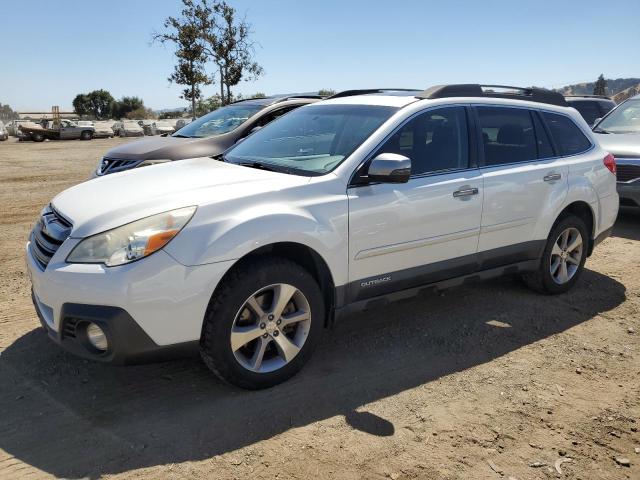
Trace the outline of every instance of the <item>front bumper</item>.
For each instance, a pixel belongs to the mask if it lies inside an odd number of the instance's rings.
[[[636,181],[631,183],[617,183],[617,189],[620,199],[620,204],[623,206],[633,206],[640,207],[640,181]]]
[[[133,319],[126,311],[118,307],[64,303],[60,315],[60,331],[55,331],[47,320],[43,305],[32,290],[32,300],[41,323],[51,340],[71,353],[87,359],[120,365],[140,363],[147,361],[171,358],[193,354],[198,351],[198,341],[185,342],[167,346],[161,346],[156,344]],[[108,347],[106,351],[101,351],[92,346],[87,337],[86,328],[91,323],[98,325],[107,337]]]
[[[167,351],[168,347],[179,349],[199,340],[205,312],[214,289],[233,261],[187,267],[176,261],[162,249],[142,260],[118,267],[108,267],[97,264],[68,264],[64,260],[79,240],[68,238],[53,256],[44,271],[33,257],[27,244],[27,270],[31,280],[34,304],[41,320],[53,340],[70,351],[86,358],[117,363],[126,363]],[[104,355],[88,348],[82,333],[88,322],[97,323],[106,332],[110,348]],[[64,336],[71,318],[81,326],[75,339]]]

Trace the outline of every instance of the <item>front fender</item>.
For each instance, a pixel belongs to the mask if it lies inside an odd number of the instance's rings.
[[[196,221],[193,225],[189,225],[164,249],[177,261],[188,266],[199,265],[239,259],[260,248],[274,243],[287,242],[297,243],[309,247],[322,257],[332,272],[336,285],[346,283],[348,276],[348,225],[347,204],[346,199],[339,202],[325,204],[315,212],[313,208],[301,208],[282,204],[260,205],[225,217],[210,223]],[[202,212],[202,218],[210,217],[206,212]]]

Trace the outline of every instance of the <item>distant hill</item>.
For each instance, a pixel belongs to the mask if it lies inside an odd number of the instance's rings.
[[[640,92],[640,78],[620,78],[616,79],[606,79],[607,84],[606,93],[614,99],[618,103]],[[593,94],[593,90],[596,82],[592,82],[570,85],[557,89],[560,92],[564,95],[589,95]]]

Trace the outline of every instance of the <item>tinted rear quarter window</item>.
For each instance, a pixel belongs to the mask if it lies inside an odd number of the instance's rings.
[[[587,150],[591,147],[591,142],[574,122],[570,118],[563,115],[546,112],[542,112],[542,116],[550,132],[559,154],[563,156],[579,154]]]

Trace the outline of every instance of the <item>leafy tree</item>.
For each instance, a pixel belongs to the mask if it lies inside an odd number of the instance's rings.
[[[20,118],[19,117],[18,113],[13,110],[8,104],[4,104],[4,105],[0,103],[0,120],[5,121],[10,121],[16,119]]]
[[[223,105],[231,103],[233,96],[231,88],[237,85],[244,80],[253,80],[264,73],[262,67],[253,60],[255,43],[250,39],[252,33],[251,26],[245,18],[237,19],[237,11],[222,0],[182,0],[185,4],[189,6],[192,16],[196,19],[207,59],[215,63],[220,87],[220,96]]]
[[[129,119],[156,119],[154,112],[149,108],[142,106],[127,113],[126,113],[125,117]]]
[[[89,110],[97,120],[107,118],[111,112],[112,106],[114,99],[108,91],[101,89],[93,91],[86,95],[87,102]]]
[[[167,32],[154,34],[153,39],[162,43],[170,42],[175,44],[177,61],[172,74],[168,78],[170,82],[185,86],[180,97],[191,102],[191,111],[195,112],[197,103],[202,95],[200,86],[211,84],[212,80],[206,73],[205,68],[206,56],[198,21],[195,11],[195,6],[192,0],[183,0],[184,7],[181,18],[168,17],[163,24]]]
[[[604,78],[603,74],[600,74],[595,84],[593,92],[594,95],[606,95],[607,82]]]
[[[84,94],[79,94],[73,99],[72,103],[75,113],[81,117],[89,114],[91,109],[89,104],[89,100],[88,95]]]
[[[197,106],[195,116],[198,117],[204,115],[221,107],[222,103],[221,99],[219,95],[214,95],[200,101]]]
[[[336,92],[335,90],[331,89],[321,89],[318,91],[318,95],[325,96],[331,96],[335,94]]]
[[[123,118],[127,117],[127,114],[135,110],[142,108],[144,108],[144,104],[143,100],[135,96],[130,97],[122,97],[120,100],[112,102],[111,115],[114,118]]]

